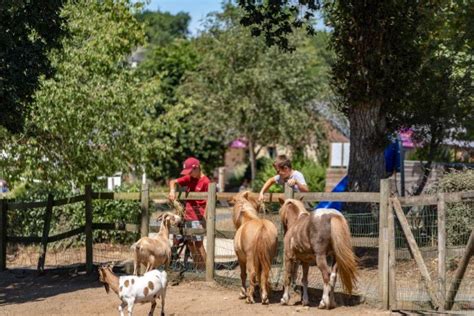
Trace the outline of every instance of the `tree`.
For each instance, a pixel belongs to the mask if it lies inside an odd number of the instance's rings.
[[[67,3],[60,14],[64,20],[63,29],[69,35],[62,39],[60,48],[53,50],[49,57],[55,72],[51,78],[41,77],[40,88],[36,91],[25,126],[26,133],[17,139],[17,143],[10,146],[11,167],[23,171],[23,175],[43,180],[45,184],[66,183],[79,185],[96,181],[97,177],[107,175],[145,163],[147,138],[150,127],[149,117],[153,112],[153,105],[159,95],[154,82],[142,82],[125,60],[132,50],[143,43],[144,37],[143,29],[133,16],[133,6],[127,1],[96,1],[82,0]]]
[[[245,137],[248,143],[252,180],[256,173],[256,156],[262,146],[274,144],[292,145],[296,147],[309,142],[308,134],[318,126],[307,101],[313,100],[324,87],[324,80],[317,79],[317,72],[324,78],[324,63],[313,56],[304,48],[307,43],[303,37],[294,42],[299,47],[293,54],[281,53],[276,47],[268,48],[262,39],[253,38],[248,30],[239,25],[239,10],[227,4],[223,13],[214,15],[209,21],[210,28],[198,39],[197,46],[203,59],[195,71],[190,75],[180,90],[190,100],[194,115],[193,120],[199,121],[205,133],[229,141],[235,137]]]
[[[323,8],[329,25],[332,29],[331,44],[336,56],[332,71],[332,84],[338,103],[349,119],[351,148],[349,171],[350,191],[379,191],[379,180],[385,176],[383,151],[389,135],[400,128],[412,124],[423,124],[422,116],[416,114],[416,109],[434,110],[429,102],[415,103],[422,94],[426,96],[434,89],[423,76],[429,69],[429,54],[424,53],[422,44],[430,43],[427,30],[438,7],[429,2],[385,1],[301,1],[260,2],[249,0],[242,0],[238,2],[247,12],[242,23],[251,27],[254,33],[263,32],[268,43],[288,47],[287,34],[293,32],[293,28],[305,25],[312,32],[311,20],[316,9]],[[451,101],[445,102],[454,91],[436,97],[438,104],[455,104]],[[466,6],[460,5],[464,8],[460,17],[455,14],[457,21],[468,21]],[[434,75],[438,78],[441,73],[451,72],[448,67]],[[435,111],[437,118],[443,114],[439,111]],[[466,28],[462,34],[469,34],[470,30]],[[421,80],[425,83],[417,85]]]
[[[188,28],[191,18],[187,12],[180,12],[175,15],[168,12],[154,11],[146,10],[136,15],[138,21],[146,24],[146,30],[147,42],[154,46],[164,46],[170,43],[175,39],[179,38],[183,39],[187,37],[188,33]]]
[[[21,132],[24,123],[25,105],[31,101],[31,97],[38,85],[40,75],[50,76],[52,72],[47,55],[49,50],[58,46],[62,33],[60,26],[62,21],[59,14],[64,1],[60,0],[34,1],[16,1],[0,0],[0,46],[0,106],[1,110],[0,119],[0,129],[4,128],[10,132],[17,133]]]

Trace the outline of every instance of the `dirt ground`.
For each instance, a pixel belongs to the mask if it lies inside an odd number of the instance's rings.
[[[99,284],[97,274],[87,275],[81,272],[65,271],[47,271],[45,275],[39,276],[35,272],[27,270],[11,270],[0,274],[0,315],[118,315],[119,300],[113,292],[107,295],[103,287]],[[308,315],[316,313],[320,315],[362,315],[366,316],[375,315],[389,315],[389,313],[364,304],[352,306],[340,306],[333,310],[327,311],[318,310],[316,306],[321,294],[311,293],[311,307],[302,307],[299,303],[299,294],[293,294],[290,306],[281,306],[279,302],[282,292],[273,292],[270,305],[264,306],[260,304],[249,305],[238,299],[238,292],[236,288],[227,288],[216,284],[199,281],[185,281],[176,286],[169,286],[166,301],[166,315],[269,315]],[[149,310],[149,304],[135,306],[134,315],[147,315]],[[159,303],[154,315],[159,315]]]

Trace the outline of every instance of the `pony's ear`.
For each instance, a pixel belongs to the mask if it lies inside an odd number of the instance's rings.
[[[304,197],[302,196],[298,199],[301,201],[305,200],[304,199]]]
[[[280,205],[283,205],[285,202],[285,200],[280,197],[278,198]]]
[[[245,191],[242,195],[242,197],[243,197],[248,200],[249,195],[249,191]]]

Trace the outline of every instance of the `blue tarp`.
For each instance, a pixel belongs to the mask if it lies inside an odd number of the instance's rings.
[[[330,208],[335,209],[341,211],[343,202],[325,201],[320,201],[314,209],[315,210],[321,208],[326,209]],[[349,182],[348,176],[344,176],[334,188],[331,192],[345,192],[347,189]]]

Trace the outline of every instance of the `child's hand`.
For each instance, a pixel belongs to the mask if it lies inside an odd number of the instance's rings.
[[[168,197],[170,201],[174,201],[176,199],[175,192],[170,192],[168,196]]]
[[[296,180],[294,179],[289,179],[287,182],[288,185],[292,187],[293,186],[296,184]]]
[[[260,192],[258,200],[259,202],[263,202],[264,200],[264,195],[265,194],[261,193]]]

